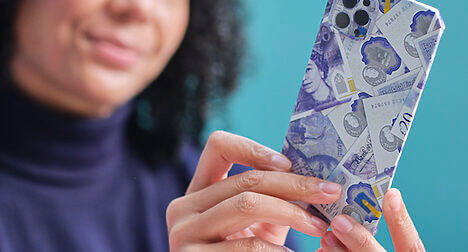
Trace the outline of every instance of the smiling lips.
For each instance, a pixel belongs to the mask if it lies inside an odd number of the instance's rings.
[[[87,39],[89,40],[92,45],[94,53],[96,54],[97,58],[105,64],[111,67],[124,69],[129,67],[135,63],[138,59],[140,55],[140,51],[136,48],[131,46],[120,40],[114,37],[101,36],[97,36],[92,34],[86,34]]]

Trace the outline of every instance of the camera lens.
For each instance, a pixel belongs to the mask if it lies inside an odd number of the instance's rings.
[[[354,15],[354,20],[358,25],[362,26],[366,25],[369,21],[369,15],[366,11],[362,10],[358,10]]]
[[[347,8],[351,9],[355,7],[357,3],[357,0],[343,0],[343,5]]]
[[[357,29],[354,30],[354,34],[357,38],[360,34],[360,31]]]
[[[342,29],[348,27],[348,26],[350,23],[350,19],[348,15],[346,13],[342,12],[338,14],[337,15],[335,21],[337,26]]]
[[[370,0],[364,0],[363,3],[363,5],[367,7],[370,6]]]

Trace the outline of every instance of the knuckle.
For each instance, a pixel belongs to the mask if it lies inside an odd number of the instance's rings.
[[[177,218],[180,207],[181,209],[181,204],[182,198],[178,198],[173,200],[172,200],[168,206],[166,212],[166,218],[167,224],[170,228]]]
[[[294,192],[294,193],[298,193],[302,195],[307,195],[314,192],[316,188],[316,185],[315,180],[312,179],[308,177],[302,176],[297,180],[297,181],[292,188]]]
[[[242,249],[245,251],[253,252],[258,251],[266,251],[266,244],[259,239],[254,237],[250,238],[248,238],[241,241],[239,245],[240,245],[240,249]]]
[[[406,231],[410,229],[411,227],[411,223],[412,223],[410,218],[408,214],[404,214],[397,216],[394,222],[394,224],[397,226],[395,227],[401,231]]]
[[[252,170],[253,171],[248,171],[241,174],[238,179],[237,182],[237,186],[240,191],[249,191],[253,189],[258,186],[261,182],[264,175],[264,172]]]
[[[208,144],[215,147],[215,148],[221,146],[222,144],[225,140],[227,133],[227,132],[219,130],[217,130],[210,134],[209,139],[208,137],[207,144]]]
[[[234,203],[236,208],[242,213],[246,214],[250,214],[255,211],[258,206],[259,201],[259,197],[258,194],[251,192],[244,192],[240,194],[239,194],[237,198]]]
[[[261,145],[257,144],[253,144],[249,143],[250,147],[250,153],[252,157],[253,160],[264,160],[269,156],[271,152],[265,147]]]
[[[363,249],[367,249],[371,248],[372,242],[369,236],[367,235],[363,235],[362,237],[358,237],[360,238],[357,242],[357,247],[359,250]]]
[[[418,238],[418,240],[412,244],[408,250],[410,252],[425,252],[425,248],[421,240],[421,239]]]

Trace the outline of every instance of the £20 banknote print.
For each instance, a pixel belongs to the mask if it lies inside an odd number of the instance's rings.
[[[338,214],[349,214],[375,235],[379,221],[382,216],[382,199],[391,184],[406,140],[445,26],[437,9],[412,0],[329,0],[306,70],[284,143],[282,151],[293,163],[292,171],[298,174],[316,177],[341,184],[343,189],[341,199],[333,204],[321,205],[310,205],[298,203],[329,223]]]

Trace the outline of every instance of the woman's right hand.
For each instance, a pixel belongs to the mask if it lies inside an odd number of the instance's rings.
[[[312,215],[302,208],[288,201],[301,201],[316,204],[325,204],[334,202],[340,198],[342,188],[337,184],[323,181],[316,178],[296,175],[288,172],[291,166],[290,161],[284,156],[249,139],[221,131],[217,131],[211,135],[200,158],[197,169],[185,196],[178,198],[171,202],[166,212],[170,247],[171,251],[288,251],[284,244],[289,227],[312,236],[321,236],[326,232],[328,225],[320,219]],[[252,167],[257,170],[247,172],[227,178],[227,174],[233,163],[241,164]]]

